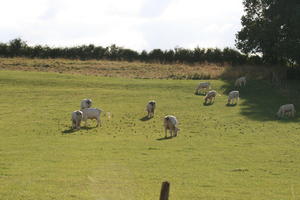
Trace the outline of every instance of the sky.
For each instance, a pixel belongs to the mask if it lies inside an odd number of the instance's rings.
[[[86,44],[92,44],[105,47],[114,44],[121,47],[133,49],[139,51],[145,50],[149,51],[153,49],[158,48],[165,50],[179,47],[192,49],[196,47],[205,48],[215,48],[234,47],[235,34],[241,29],[240,19],[243,14],[243,9],[242,0],[0,0],[0,42],[7,42],[18,37],[27,42],[28,45],[47,45],[51,47],[59,47],[74,46]]]

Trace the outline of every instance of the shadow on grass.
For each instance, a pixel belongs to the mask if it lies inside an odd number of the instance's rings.
[[[233,107],[237,106],[237,103],[232,104],[228,104],[227,102],[226,106],[229,107]]]
[[[279,119],[276,117],[276,113],[281,105],[291,103],[295,105],[297,110],[297,105],[300,105],[299,99],[299,95],[297,96],[291,92],[286,91],[281,88],[274,88],[269,81],[259,80],[247,80],[247,85],[244,87],[238,89],[234,87],[234,81],[222,80],[226,83],[220,88],[222,90],[224,95],[227,96],[229,92],[234,90],[238,90],[240,94],[240,99],[243,101],[237,104],[225,105],[229,107],[233,107],[237,106],[240,107],[240,114],[252,120],[259,121],[267,121],[290,122],[295,122],[299,121],[299,117],[295,116],[295,118],[289,118]]]
[[[152,119],[152,117],[148,118],[148,116],[144,116],[143,118],[140,118],[140,121],[148,121],[148,120]]]
[[[80,129],[74,129],[71,128],[67,129],[63,131],[62,130],[62,134],[70,134],[75,132],[79,130]]]
[[[88,130],[98,128],[97,126],[93,127],[84,126],[80,128],[83,130]]]
[[[171,136],[167,136],[169,137],[164,137],[156,139],[157,141],[161,141],[168,140],[174,138]]]
[[[193,93],[197,96],[206,96],[206,93]]]
[[[203,105],[206,106],[210,106],[214,104],[214,102],[206,103],[204,101]]]
[[[276,115],[274,115],[274,120],[280,122],[299,122],[299,117],[297,117],[297,113],[296,112],[295,117],[285,117],[287,116],[280,118]]]
[[[74,129],[70,128],[65,130],[60,133],[64,134],[71,134],[76,132],[80,130],[88,130],[93,129],[98,127],[84,127],[86,126],[82,127],[79,129]]]

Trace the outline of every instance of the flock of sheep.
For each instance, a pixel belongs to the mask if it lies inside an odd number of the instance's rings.
[[[103,110],[96,108],[91,108],[92,104],[92,100],[90,99],[82,99],[80,107],[82,108],[79,110],[75,110],[77,111],[72,112],[71,117],[72,125],[72,129],[76,130],[80,129],[81,120],[85,122],[85,126],[87,126],[87,120],[90,119],[96,119],[97,121],[97,127],[101,124],[100,115]],[[177,136],[178,131],[181,130],[176,126],[178,125],[178,121],[175,116],[169,115],[168,115],[164,117],[165,137],[167,137],[167,130],[170,130],[171,137],[176,136]],[[154,117],[154,111],[156,107],[156,103],[154,100],[150,100],[152,101],[149,101],[146,107],[146,110],[148,113],[147,117],[149,118]]]
[[[295,107],[293,104],[286,104],[281,106],[276,114],[279,118],[281,118],[285,116],[290,117],[294,117],[296,112]],[[234,102],[235,99],[237,101],[234,103],[237,103],[239,99],[239,91],[235,90],[233,91],[231,91],[228,95],[228,104],[233,104]],[[218,93],[214,90],[212,90],[208,92],[204,98],[206,104],[207,104],[209,100],[210,104],[215,98],[217,94]],[[246,86],[246,77],[240,77],[235,81],[235,85],[234,83],[235,88],[239,88],[243,86]],[[198,94],[200,90],[205,89],[210,89],[210,85],[211,86],[209,82],[201,82],[196,89],[195,93]]]
[[[87,126],[87,119],[97,119],[97,126],[101,125],[100,116],[102,110],[97,108],[91,108],[92,104],[92,99],[83,99],[80,106],[82,108],[73,112],[71,116],[72,125],[72,129],[79,130],[81,121],[85,121],[85,126]],[[171,137],[175,136],[176,137],[179,130],[178,125],[178,121],[176,117],[172,115],[168,115],[164,117],[164,123],[163,121],[165,132],[165,137],[167,137],[167,131],[169,129]],[[280,118],[286,116],[290,117],[294,117],[296,111],[294,104],[287,104],[280,106],[277,115]],[[239,91],[233,89],[228,95],[228,104],[238,103],[239,97]],[[156,107],[156,103],[153,99],[147,103],[146,110],[148,113],[147,117],[149,118],[154,117],[154,111]],[[214,101],[217,94],[216,90],[211,90],[206,93],[204,98],[205,104],[210,103],[210,104]],[[202,90],[207,90],[211,88],[211,84],[208,82],[201,82],[196,89],[195,94],[198,94]],[[239,88],[246,85],[246,77],[239,77],[235,82],[235,88]]]
[[[233,104],[235,99],[235,103],[237,103],[239,99],[239,91],[235,90],[233,91],[231,91],[228,96],[228,104]],[[210,90],[212,91],[207,92],[206,96],[204,98],[205,102],[203,103],[207,104],[209,100],[209,103],[212,103],[217,95],[217,92],[214,90]],[[210,89],[211,85],[209,82],[201,82],[196,89],[195,94],[197,94],[200,92],[198,91]],[[246,85],[246,79],[245,77],[241,77],[237,79],[235,83],[235,87],[241,87]]]

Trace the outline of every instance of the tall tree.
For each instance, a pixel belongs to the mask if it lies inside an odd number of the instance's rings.
[[[236,34],[236,47],[244,53],[262,53],[264,60],[269,63],[278,63],[282,62],[292,64],[300,64],[300,54],[299,56],[300,48],[300,0],[244,0],[243,2],[245,14],[241,17],[242,29]]]

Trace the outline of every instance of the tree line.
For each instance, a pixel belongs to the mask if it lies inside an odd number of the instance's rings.
[[[260,56],[250,56],[241,53],[237,50],[232,48],[226,48],[222,49],[216,48],[201,48],[197,47],[193,49],[180,48],[176,48],[168,50],[154,49],[148,52],[144,50],[141,52],[134,51],[134,50],[113,45],[106,47],[98,46],[92,45],[94,44],[69,47],[52,47],[39,45],[33,46],[29,46],[26,42],[19,38],[15,38],[7,43],[0,43],[0,57],[17,57],[40,58],[59,58],[74,59],[87,60],[92,59],[101,60],[103,59],[117,61],[128,61],[155,62],[164,64],[171,63],[183,63],[187,64],[202,63],[211,63],[224,64],[226,63],[234,65],[251,64],[257,65],[264,63]]]

